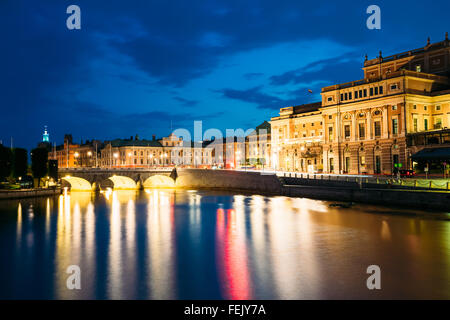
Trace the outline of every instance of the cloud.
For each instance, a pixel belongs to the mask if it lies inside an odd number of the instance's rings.
[[[256,72],[252,73],[247,73],[242,76],[247,80],[252,80],[260,78],[264,75],[263,73]]]
[[[363,77],[361,69],[364,60],[355,53],[351,53],[339,57],[321,60],[310,63],[304,67],[288,71],[278,75],[271,76],[269,80],[271,85],[278,86],[292,84],[306,84],[319,81],[325,86],[337,83],[344,83],[342,82],[357,80]]]
[[[177,96],[176,95],[173,99],[179,102],[183,105],[188,107],[192,107],[198,104],[198,101],[194,100],[192,100]]]
[[[226,98],[245,102],[253,104],[259,109],[279,110],[280,108],[288,106],[297,105],[303,103],[312,102],[313,99],[306,94],[307,90],[303,92],[298,91],[290,93],[295,95],[291,97],[293,98],[285,99],[281,98],[275,95],[265,93],[262,91],[262,87],[259,86],[248,89],[242,90],[226,88],[218,91]]]

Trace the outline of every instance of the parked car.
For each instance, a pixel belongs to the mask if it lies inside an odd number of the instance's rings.
[[[406,178],[410,177],[414,177],[416,174],[417,173],[413,170],[400,170],[400,176],[402,177],[406,177]]]

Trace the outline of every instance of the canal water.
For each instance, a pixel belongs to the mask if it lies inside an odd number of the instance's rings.
[[[258,196],[223,192],[154,189],[139,192],[111,191],[98,194],[75,192],[53,198],[44,198],[15,201],[0,201],[0,299],[359,299],[450,299],[450,221],[411,216],[422,212],[363,205],[355,205],[349,208],[330,206],[330,202],[298,198]],[[366,284],[368,276],[367,268],[372,265],[380,266],[381,290],[369,290]],[[68,277],[74,284],[70,266],[79,266],[81,289],[69,290],[67,286]]]

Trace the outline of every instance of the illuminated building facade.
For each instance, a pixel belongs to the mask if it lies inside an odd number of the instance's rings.
[[[247,164],[265,167],[271,167],[271,126],[269,122],[265,121],[263,123],[256,127],[254,131],[249,134],[246,138],[246,154]]]
[[[361,174],[390,174],[397,168],[410,169],[413,165],[410,157],[424,148],[440,148],[450,146],[450,136],[447,131],[450,126],[450,44],[447,33],[445,40],[432,45],[428,39],[426,47],[386,57],[380,54],[377,58],[363,62],[364,79],[322,88],[322,102],[294,107],[282,108],[278,117],[272,118],[272,145],[273,167],[280,170],[310,172]],[[428,142],[424,135],[438,137]]]
[[[196,143],[184,141],[172,134],[170,136],[164,137],[160,140],[152,139],[154,140],[139,140],[138,138],[126,140],[119,139],[107,142],[101,151],[101,167],[135,167],[137,168],[173,166],[200,167],[210,167],[212,163],[212,150],[208,148],[205,143]]]

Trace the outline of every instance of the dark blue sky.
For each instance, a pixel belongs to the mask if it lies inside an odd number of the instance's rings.
[[[13,135],[15,146],[32,147],[40,140],[44,125],[49,127],[51,141],[61,143],[64,133],[72,133],[75,139],[109,139],[139,134],[143,139],[170,134],[170,127],[191,129],[195,120],[203,120],[203,128],[251,128],[277,114],[280,107],[320,101],[320,87],[362,78],[361,67],[366,53],[373,59],[382,49],[384,56],[424,46],[429,35],[434,42],[443,40],[445,32],[450,30],[450,1],[349,1],[217,0],[79,1],[44,1],[0,0],[0,34],[1,38],[0,63],[0,139],[8,146]],[[381,7],[382,30],[366,29],[366,9],[371,3]],[[72,4],[80,5],[82,30],[66,29],[66,8]]]

